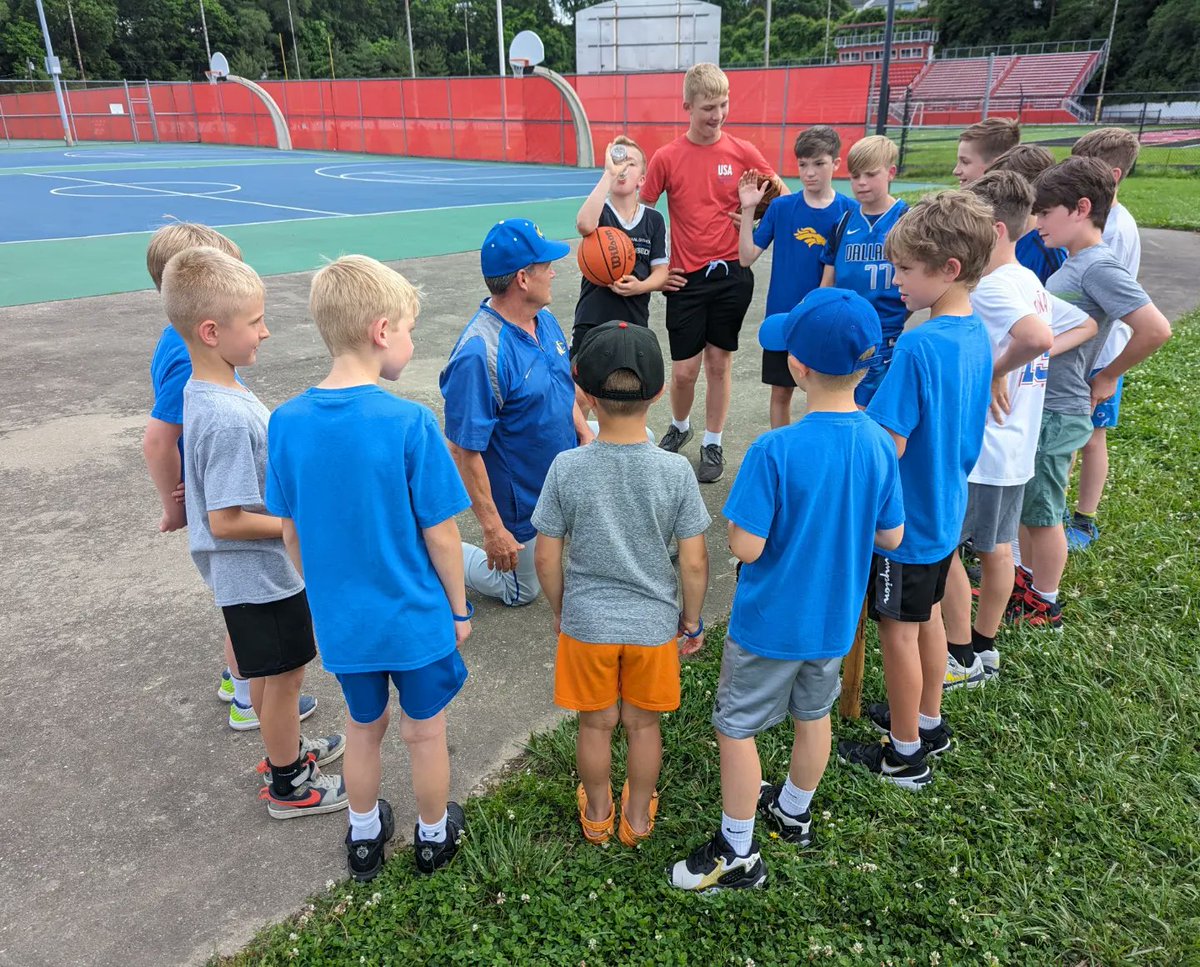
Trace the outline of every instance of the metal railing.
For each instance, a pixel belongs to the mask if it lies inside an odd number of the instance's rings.
[[[1107,41],[1103,38],[1091,40],[1067,41],[1052,41],[1020,44],[968,46],[945,48],[938,55],[938,59],[959,59],[984,57],[994,54],[998,56],[1013,56],[1035,54],[1102,52],[1107,48]]]

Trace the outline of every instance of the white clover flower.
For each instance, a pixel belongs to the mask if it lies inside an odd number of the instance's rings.
[[[296,941],[299,939],[297,933],[291,932],[288,938],[291,941]]]
[[[503,905],[506,899],[504,894],[502,891],[497,894],[495,903],[498,905]]]
[[[507,815],[508,820],[512,821],[516,819],[515,811],[511,810],[508,810]]]
[[[476,933],[479,929],[479,925],[477,922],[472,924],[472,931]]]
[[[745,967],[756,967],[755,961],[751,958],[747,957],[745,961]]]
[[[865,948],[861,942],[856,942],[852,945],[851,950],[854,954],[859,955],[863,953]]]
[[[606,879],[606,885],[610,886],[610,887],[614,885],[614,881],[611,877]]]
[[[599,898],[595,891],[591,891],[588,896],[589,901],[595,901]]]
[[[521,901],[526,903],[530,902],[531,898],[529,894],[523,893],[520,897]]]
[[[948,873],[952,877],[957,877],[959,872],[959,868],[957,864],[950,866]]]
[[[957,906],[958,902],[956,898],[951,897],[948,902],[950,906]]]
[[[832,818],[832,813],[828,810],[824,810],[822,813],[822,818],[827,821]]]
[[[598,947],[598,942],[596,938],[590,938],[588,941],[588,947],[590,950],[594,950]]]
[[[332,890],[335,885],[335,881],[332,879],[327,879],[325,883],[325,888],[327,891]]]
[[[937,967],[941,960],[940,954],[935,951],[930,954],[930,961],[931,967]]]

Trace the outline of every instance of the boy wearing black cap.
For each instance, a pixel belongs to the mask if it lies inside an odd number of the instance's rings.
[[[764,351],[787,351],[789,371],[806,393],[807,411],[798,423],[763,434],[748,451],[724,508],[732,553],[743,562],[729,623],[713,717],[721,751],[722,829],[669,871],[673,887],[691,890],[761,887],[766,881],[766,869],[753,836],[756,811],[788,841],[807,848],[813,841],[810,803],[828,761],[831,741],[830,711],[840,692],[840,664],[853,642],[874,547],[895,548],[902,540],[904,517],[897,455],[888,433],[856,406],[854,391],[880,350],[882,336],[878,314],[864,298],[843,288],[817,288],[789,313],[768,316],[758,334]],[[788,777],[779,785],[764,783],[754,737],[791,716],[795,725]]]
[[[656,336],[648,329],[610,321],[587,334],[572,364],[575,380],[599,418],[599,435],[591,445],[559,453],[551,465],[532,518],[538,533],[535,556],[538,578],[556,617],[558,640],[555,677],[555,704],[579,712],[577,804],[583,835],[591,843],[605,843],[614,831],[615,811],[610,780],[612,731],[620,720],[628,739],[627,772],[618,837],[632,847],[652,833],[657,807],[656,787],[661,764],[660,712],[678,709],[680,697],[679,654],[695,653],[702,643],[701,609],[708,581],[708,561],[704,533],[711,522],[689,461],[646,440],[646,413],[664,389],[664,365]],[[678,580],[667,549],[672,537],[678,540],[680,574]],[[564,571],[564,539],[569,541]],[[677,600],[682,585],[682,612]]]

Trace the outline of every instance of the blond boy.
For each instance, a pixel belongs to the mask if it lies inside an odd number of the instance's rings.
[[[159,532],[166,533],[186,527],[183,469],[183,390],[192,373],[192,363],[186,345],[176,329],[168,323],[160,335],[150,366],[154,402],[144,435],[143,451],[149,472],[162,504]],[[243,256],[237,244],[208,226],[195,223],[173,221],[156,231],[151,238],[146,255],[147,269],[156,289],[161,291],[163,272],[168,261],[177,253],[199,246],[211,246],[239,260]],[[256,730],[259,724],[251,701],[248,681],[239,674],[228,635],[224,643],[225,669],[222,673],[217,692],[218,698],[229,704],[228,725],[236,731]],[[307,719],[316,709],[318,700],[314,696],[300,695],[299,706],[301,719]]]
[[[909,207],[903,200],[898,200],[890,194],[890,185],[897,172],[898,148],[889,138],[878,135],[861,139],[852,146],[846,158],[858,207],[844,214],[832,231],[821,257],[823,267],[822,286],[834,286],[856,292],[870,302],[879,315],[883,340],[875,363],[856,387],[855,398],[860,407],[866,407],[877,390],[891,361],[893,348],[904,329],[910,310],[901,299],[894,278],[893,268],[884,251],[886,238]]]
[[[184,458],[189,544],[193,559],[223,612],[237,666],[248,680],[267,755],[267,803],[269,816],[280,820],[346,809],[346,793],[339,777],[321,775],[316,760],[330,755],[329,745],[313,751],[302,746],[297,708],[305,667],[316,654],[304,583],[284,545],[281,519],[265,514],[264,483],[268,410],[237,378],[236,367],[254,364],[260,344],[270,336],[264,320],[264,290],[260,279],[251,267],[212,247],[185,249],[167,262],[161,286],[168,319],[187,345],[193,372],[184,389]],[[333,747],[340,755],[345,738],[337,736]]]
[[[995,160],[1020,143],[1020,126],[1018,121],[1010,118],[994,117],[981,121],[966,128],[960,136],[953,173],[958,179],[961,186],[965,186],[982,175]]]
[[[714,63],[699,63],[690,68],[684,78],[683,105],[690,121],[686,133],[657,151],[650,162],[640,196],[647,205],[654,205],[663,192],[667,193],[670,218],[670,274],[662,289],[667,295],[666,323],[672,361],[669,396],[673,420],[659,446],[676,453],[693,437],[690,420],[697,380],[703,367],[706,377],[705,429],[696,479],[703,483],[715,483],[724,473],[723,433],[731,395],[731,367],[743,321],[753,296],[754,273],[738,261],[740,210],[738,183],[744,171],[754,170],[766,178],[776,173],[755,146],[722,130],[730,111],[728,78]]]
[[[471,505],[431,410],[379,388],[379,378],[395,382],[413,355],[412,331],[419,308],[418,293],[404,277],[365,255],[344,256],[315,273],[309,309],[333,359],[328,377],[314,388],[279,407],[271,417],[267,503],[282,518],[284,541],[303,563],[324,667],[338,677],[348,708],[348,740],[344,771],[351,809],[345,842],[350,875],[361,882],[375,877],[382,866],[385,846],[394,834],[393,812],[386,800],[379,799],[382,742],[389,722],[389,682],[396,685],[401,712],[400,733],[409,751],[419,818],[413,835],[418,869],[427,874],[451,861],[466,823],[461,807],[449,800],[449,758],[444,710],[466,681],[467,671],[457,647],[470,635],[472,609],[466,601],[460,534],[453,516]]]
[[[868,589],[868,615],[878,622],[889,705],[871,707],[869,717],[890,732],[882,744],[840,741],[838,751],[841,761],[865,768],[902,788],[922,790],[933,778],[927,758],[950,749],[950,733],[941,716],[942,688],[948,649],[939,605],[967,506],[967,477],[979,454],[991,396],[992,352],[986,329],[972,309],[969,294],[988,266],[996,236],[990,207],[963,191],[944,191],[922,200],[901,219],[885,242],[902,299],[910,310],[930,309],[930,319],[899,337],[890,368],[866,412],[892,434],[898,451],[906,520],[903,539],[895,550],[876,550]]]

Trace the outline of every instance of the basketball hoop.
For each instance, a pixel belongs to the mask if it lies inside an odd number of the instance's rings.
[[[530,61],[526,58],[516,58],[510,60],[510,65],[514,78],[522,78],[530,66]]]
[[[216,84],[224,80],[228,77],[229,69],[228,59],[220,52],[215,52],[210,59],[210,68],[204,72],[210,84]]]
[[[544,60],[545,56],[544,46],[541,40],[535,32],[526,30],[517,34],[510,45],[509,54],[509,62],[514,78],[521,78]]]

